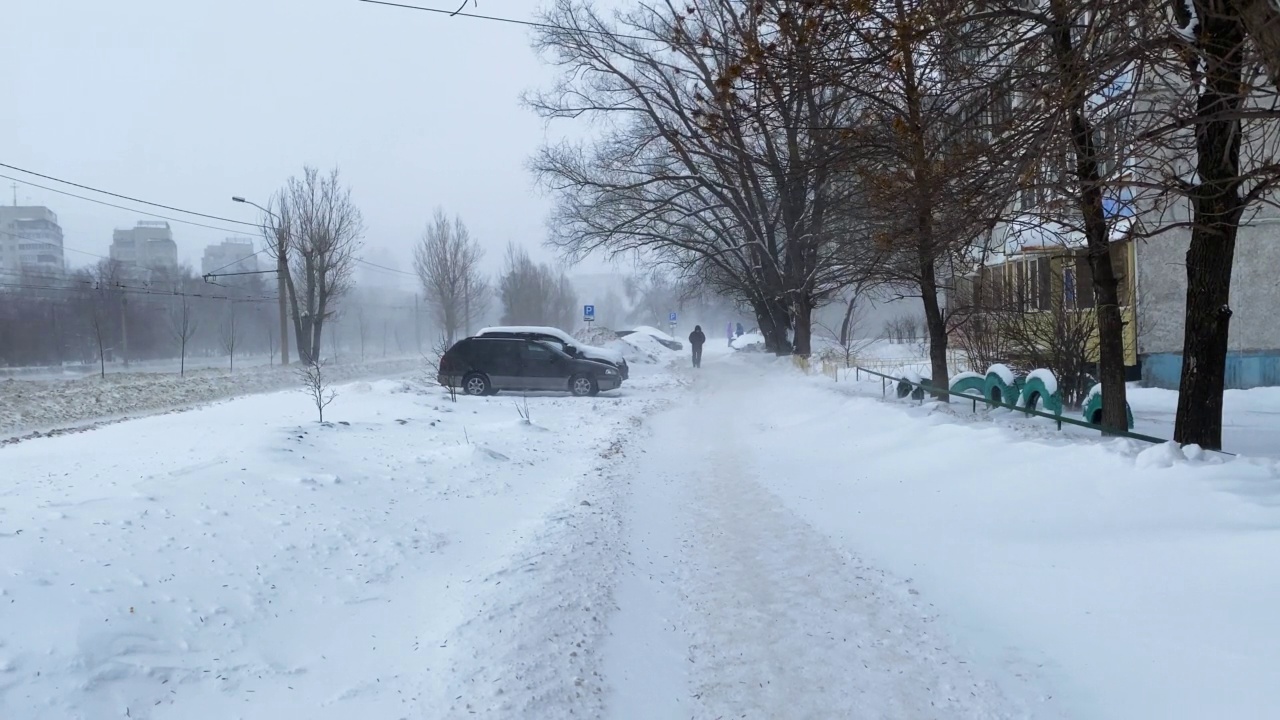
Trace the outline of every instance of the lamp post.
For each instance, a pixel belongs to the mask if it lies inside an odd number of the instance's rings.
[[[289,350],[288,317],[286,301],[286,292],[287,254],[284,235],[288,231],[281,226],[281,220],[275,213],[251,201],[239,196],[233,196],[232,201],[251,205],[275,219],[276,249],[278,289],[278,296],[281,348],[281,363],[286,367],[289,363]]]

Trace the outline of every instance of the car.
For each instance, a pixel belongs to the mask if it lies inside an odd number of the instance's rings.
[[[593,396],[603,391],[617,389],[622,381],[620,372],[614,365],[584,357],[571,356],[557,343],[527,338],[478,336],[463,339],[454,344],[440,359],[437,381],[445,387],[458,388],[466,395],[478,396],[491,395],[501,391],[566,391],[576,396]]]
[[[554,327],[532,326],[497,326],[485,328],[476,333],[475,337],[497,337],[522,338],[546,341],[559,344],[564,352],[572,357],[580,357],[610,364],[618,370],[622,380],[629,379],[629,368],[622,354],[612,350],[584,344],[565,332]]]

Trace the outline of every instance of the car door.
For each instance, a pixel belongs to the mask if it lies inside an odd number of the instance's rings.
[[[485,347],[486,372],[494,389],[516,389],[522,387],[520,345],[519,341],[495,338],[483,340],[479,343]]]
[[[565,368],[562,357],[545,344],[532,341],[525,341],[522,346],[522,377],[524,384],[531,389],[542,390],[559,390],[566,388]]]

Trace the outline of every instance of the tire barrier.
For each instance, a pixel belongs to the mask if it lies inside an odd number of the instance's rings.
[[[1048,370],[1036,370],[1025,379],[1017,405],[1026,409],[1052,413],[1057,416],[1061,416],[1063,409],[1063,405],[1055,377]]]
[[[953,394],[971,397],[975,396],[986,399],[986,379],[982,374],[966,372],[958,374],[952,378],[948,390]]]
[[[1082,414],[1085,421],[1096,425],[1102,425],[1102,399],[1101,384],[1096,384],[1090,390],[1083,404]],[[1126,401],[1126,415],[1128,430],[1133,430],[1135,422],[1131,407]]]
[[[899,399],[903,399],[909,396],[914,400],[920,401],[924,399],[925,395],[924,385],[932,384],[930,378],[924,378],[913,372],[898,381],[896,388],[896,394]]]
[[[1001,404],[1016,404],[1021,393],[1017,377],[1008,367],[1002,364],[991,365],[986,374],[984,382],[984,396],[991,407],[997,407]]]

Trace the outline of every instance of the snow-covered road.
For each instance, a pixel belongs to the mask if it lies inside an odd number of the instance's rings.
[[[184,718],[807,718],[1263,718],[1280,700],[1280,467],[1273,461],[1185,459],[1175,448],[1030,439],[925,408],[849,396],[772,360],[709,351],[704,369],[637,367],[622,392],[593,399],[530,397],[526,424],[508,396],[448,402],[439,390],[394,380],[346,385],[321,427],[301,393],[275,393],[0,448],[0,718]]]

